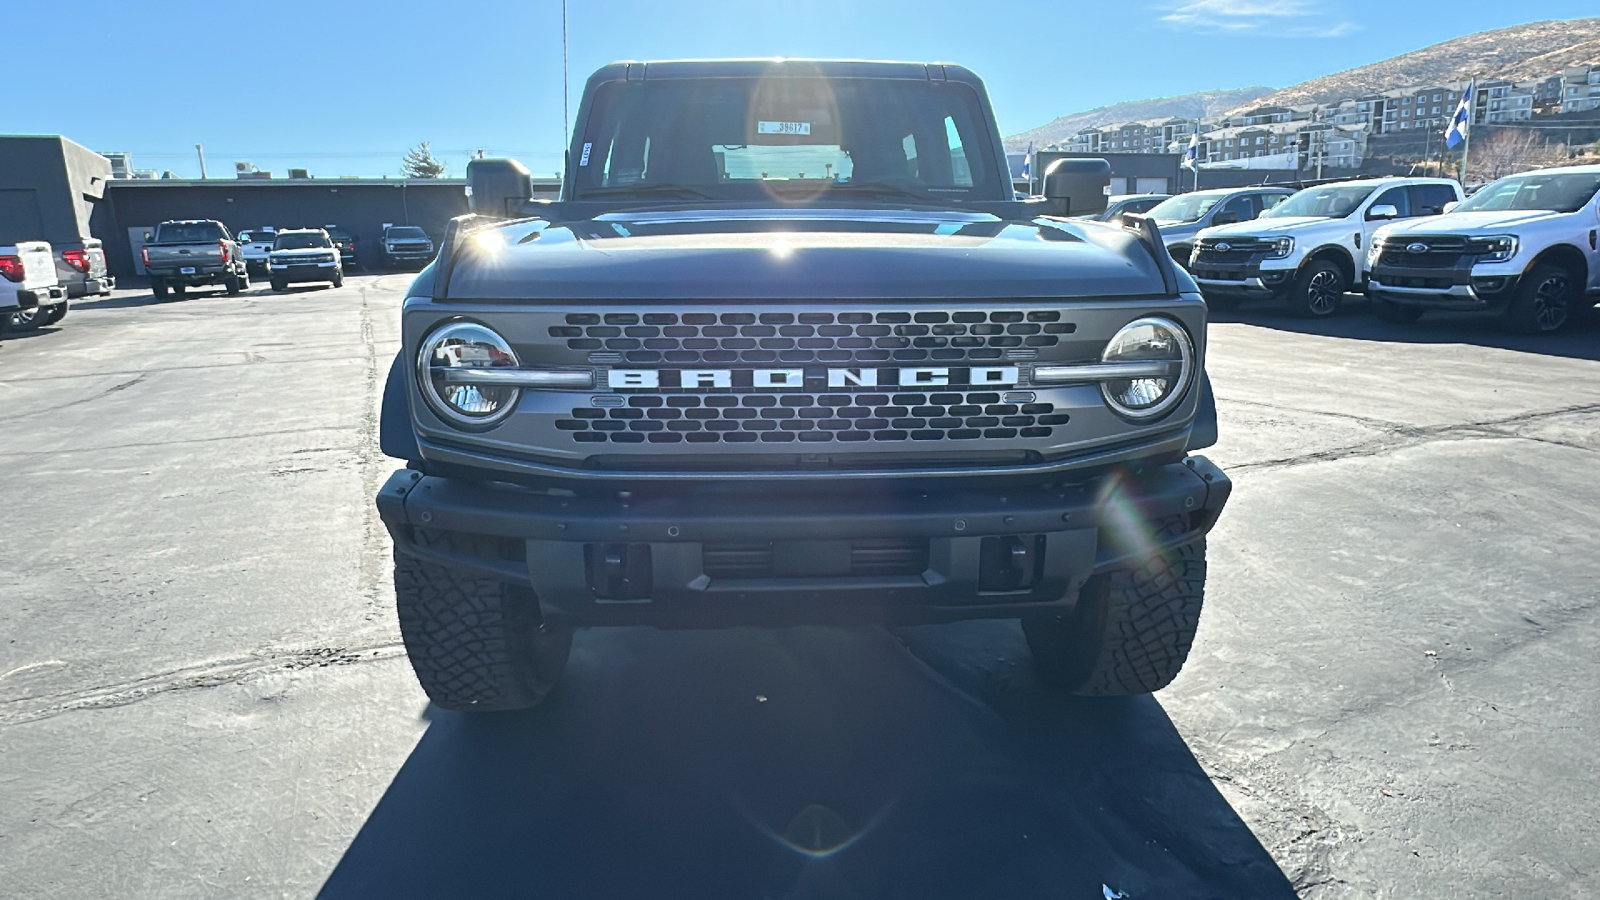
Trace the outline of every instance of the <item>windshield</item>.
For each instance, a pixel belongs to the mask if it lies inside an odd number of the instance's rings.
[[[316,248],[323,248],[331,246],[328,238],[325,234],[317,233],[294,233],[279,235],[275,241],[274,250],[290,250]]]
[[[1173,197],[1159,203],[1149,210],[1148,215],[1160,222],[1183,223],[1198,221],[1214,206],[1228,195],[1227,193],[1191,193]]]
[[[389,228],[386,236],[390,239],[426,239],[428,235],[419,227],[402,226]]]
[[[1343,218],[1352,212],[1375,190],[1376,186],[1323,186],[1304,189],[1262,214],[1262,218],[1281,217],[1302,217]]]
[[[1574,212],[1582,208],[1600,188],[1600,173],[1532,173],[1500,179],[1486,186],[1455,208],[1454,212],[1481,211],[1485,210]]]
[[[333,240],[349,240],[350,236],[349,232],[341,227],[333,226],[324,229]]]
[[[159,226],[156,241],[162,243],[196,243],[220,241],[224,239],[224,231],[220,225],[210,222],[200,222],[198,223],[172,223]]]
[[[573,166],[572,191],[576,200],[610,196],[731,200],[858,191],[870,186],[944,201],[1009,199],[1009,186],[1000,179],[977,93],[963,84],[911,80],[785,77],[777,78],[680,79],[609,83],[598,90]]]

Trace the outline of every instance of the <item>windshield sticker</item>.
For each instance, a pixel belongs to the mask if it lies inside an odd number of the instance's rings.
[[[580,161],[580,167],[585,167],[589,164],[593,143],[587,141],[583,146]]]
[[[763,134],[796,135],[810,136],[811,132],[811,122],[792,122],[758,121],[758,133]]]

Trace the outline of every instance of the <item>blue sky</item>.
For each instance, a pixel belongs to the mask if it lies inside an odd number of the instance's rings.
[[[229,175],[239,159],[281,173],[290,166],[309,168],[314,176],[395,174],[405,148],[427,139],[459,176],[472,149],[519,157],[537,174],[555,174],[564,144],[560,0],[390,0],[380,3],[227,3],[172,0],[69,3],[7,3],[0,79],[12,92],[0,115],[0,133],[61,133],[94,149],[132,151],[135,165],[198,176],[193,144],[203,143],[211,176]],[[1528,6],[1480,0],[1422,4],[1372,0],[1147,0],[999,3],[930,0],[570,0],[569,16],[573,107],[588,72],[611,60],[713,56],[823,56],[956,61],[985,77],[1005,134],[1021,131],[1065,114],[1120,101],[1258,84],[1282,86],[1388,57],[1469,32],[1538,20],[1594,15],[1594,1],[1543,0]],[[20,85],[41,88],[23,101]]]

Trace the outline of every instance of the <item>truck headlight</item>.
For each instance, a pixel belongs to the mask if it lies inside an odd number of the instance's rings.
[[[1477,239],[1473,243],[1473,249],[1479,253],[1481,262],[1500,262],[1508,260],[1514,256],[1518,248],[1518,238],[1513,235],[1498,235]]]
[[[1295,244],[1293,237],[1278,237],[1272,243],[1272,247],[1266,255],[1265,259],[1282,259],[1288,257],[1293,251]]]
[[[421,393],[432,409],[451,424],[470,429],[486,428],[498,423],[511,413],[521,392],[518,387],[495,384],[464,383],[451,375],[465,369],[516,368],[520,365],[517,356],[507,341],[488,327],[473,322],[457,321],[436,329],[421,344],[416,369]]]
[[[1106,346],[1101,358],[1103,363],[1132,363],[1165,364],[1153,366],[1150,373],[1128,378],[1102,381],[1101,388],[1104,399],[1115,412],[1132,419],[1147,420],[1162,416],[1180,401],[1192,377],[1194,365],[1193,345],[1185,329],[1175,321],[1160,317],[1146,317],[1134,321],[1121,329]]]

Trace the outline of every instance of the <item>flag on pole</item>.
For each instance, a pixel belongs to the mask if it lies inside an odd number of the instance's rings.
[[[1182,162],[1183,167],[1195,170],[1198,164],[1198,129],[1191,137]]]
[[[1452,149],[1467,138],[1471,123],[1471,112],[1473,104],[1475,85],[1475,78],[1469,82],[1465,91],[1445,133],[1446,146]]]
[[[1023,179],[1027,179],[1031,182],[1031,163],[1034,150],[1034,146],[1031,141],[1023,162],[1020,174]]]

